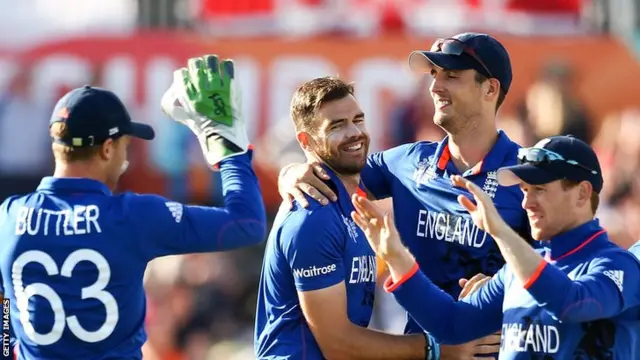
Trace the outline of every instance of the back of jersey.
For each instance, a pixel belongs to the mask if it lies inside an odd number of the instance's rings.
[[[107,358],[134,359],[141,358],[140,348],[147,339],[144,330],[145,298],[142,284],[146,261],[137,249],[138,245],[136,233],[124,212],[122,197],[112,195],[103,184],[87,179],[49,179],[49,183],[59,182],[54,186],[48,186],[46,177],[36,192],[25,196],[6,199],[0,209],[0,267],[4,297],[10,300],[11,325],[20,358],[55,359],[103,359]]]

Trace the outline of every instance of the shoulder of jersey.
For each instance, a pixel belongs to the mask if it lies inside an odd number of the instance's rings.
[[[430,155],[436,152],[439,143],[434,141],[420,141],[404,145],[407,147],[406,151],[406,155],[411,155],[418,154],[422,156]]]

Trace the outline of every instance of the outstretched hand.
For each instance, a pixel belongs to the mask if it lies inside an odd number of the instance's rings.
[[[486,232],[495,237],[507,225],[498,212],[492,200],[480,187],[468,180],[458,175],[455,175],[450,178],[454,186],[465,188],[472,194],[474,201],[463,195],[458,195],[458,201],[470,214],[475,225]]]

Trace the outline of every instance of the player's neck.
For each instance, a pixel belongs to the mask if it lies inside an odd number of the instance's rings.
[[[494,124],[490,126],[480,126],[455,134],[449,134],[449,138],[448,145],[451,158],[459,171],[463,172],[471,168],[482,161],[495,144],[498,138],[498,131]]]
[[[93,170],[89,164],[81,163],[56,163],[56,164],[53,176],[57,178],[82,178],[95,180],[100,182],[105,183],[105,179],[100,176],[96,176],[97,172]]]
[[[342,182],[350,196],[357,192],[357,190],[359,186],[360,180],[360,176],[359,174],[353,175],[347,175],[337,174],[339,178]]]

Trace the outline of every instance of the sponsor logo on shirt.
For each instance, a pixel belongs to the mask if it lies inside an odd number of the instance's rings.
[[[337,268],[336,264],[332,264],[327,266],[321,267],[311,266],[307,268],[301,268],[293,270],[294,277],[299,278],[310,278],[314,277],[328,274],[334,272]]]

